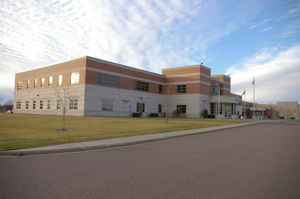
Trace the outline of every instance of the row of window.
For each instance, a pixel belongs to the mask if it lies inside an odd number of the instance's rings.
[[[33,110],[37,109],[37,105],[38,106],[40,110],[46,109],[50,110],[51,108],[51,100],[38,100],[40,101],[33,100],[31,105]],[[69,109],[72,110],[78,110],[78,99],[69,99]],[[62,100],[56,100],[56,109],[59,110],[62,108]],[[17,101],[16,104],[16,109],[21,109],[22,107],[22,103],[19,101]],[[25,101],[25,108],[26,110],[30,109],[30,101]]]
[[[78,84],[80,79],[80,73],[78,72],[73,72],[72,74],[71,72],[71,76],[70,83],[73,84]],[[37,88],[38,86],[38,79],[35,79],[32,83],[32,85],[30,85],[30,80],[26,80],[25,88]],[[57,86],[62,86],[64,77],[64,75],[60,74],[58,77]],[[45,86],[46,78],[40,78],[40,83],[39,87],[42,88],[46,87]],[[53,81],[54,77],[53,76],[49,76],[48,79],[48,87],[51,87],[53,85]],[[17,90],[21,90],[23,87],[23,82],[21,81],[19,82],[17,82]]]
[[[117,87],[119,86],[120,79],[121,78],[117,76],[100,73],[99,72],[96,83],[108,86]],[[133,83],[134,85],[134,89],[144,91],[149,91],[149,83],[147,82],[140,81],[136,80],[135,79]],[[177,85],[177,93],[186,93],[187,87],[186,89],[186,85]],[[162,85],[158,85],[158,89],[159,93],[162,93],[163,91],[163,87]]]

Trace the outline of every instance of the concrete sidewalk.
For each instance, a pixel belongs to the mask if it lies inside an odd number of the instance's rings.
[[[91,150],[102,149],[106,148],[130,145],[147,142],[167,139],[184,136],[198,134],[203,134],[211,132],[220,130],[246,126],[253,125],[260,123],[264,123],[266,121],[254,121],[240,124],[229,125],[214,127],[186,130],[180,131],[176,131],[164,133],[153,134],[149,134],[137,136],[124,137],[94,141],[81,142],[77,143],[72,143],[57,145],[43,147],[15,150],[4,151],[0,151],[0,156],[9,155],[20,156],[24,155],[45,154],[54,153],[71,152]]]

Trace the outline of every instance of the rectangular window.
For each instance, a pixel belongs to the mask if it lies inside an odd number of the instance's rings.
[[[34,81],[34,88],[38,87],[37,86],[38,80],[36,78]]]
[[[43,107],[43,102],[44,101],[40,100],[40,108],[42,111]]]
[[[118,87],[119,85],[119,79],[121,79],[117,76],[110,75],[106,74],[99,73],[97,79],[97,83],[100,84],[106,85],[109,86]]]
[[[53,83],[53,76],[49,76],[48,82],[48,86],[51,86]]]
[[[77,110],[78,108],[78,99],[70,99],[69,102],[69,109],[72,110]]]
[[[71,84],[79,84],[80,74],[79,72],[75,72],[71,73]]]
[[[30,84],[30,80],[26,80],[26,88],[29,88]]]
[[[186,113],[186,105],[177,105],[177,113]]]
[[[41,78],[41,88],[44,88],[45,86],[45,78]]]
[[[163,89],[162,85],[157,86],[159,87],[159,93],[162,93]]]
[[[186,93],[186,85],[177,85],[177,93]]]
[[[161,113],[162,111],[162,105],[160,104],[158,104],[158,112]]]
[[[51,109],[51,102],[52,101],[48,100],[47,107],[47,109]]]
[[[113,111],[113,100],[111,99],[102,99],[102,110],[105,111]]]
[[[211,95],[214,96],[219,95],[220,91],[220,87],[218,86],[212,86],[211,89]]]
[[[216,109],[215,111],[216,104],[214,103],[210,103],[210,113],[212,114],[216,114]]]
[[[145,112],[145,104],[143,103],[137,103],[137,107],[136,111],[142,113],[140,112]]]
[[[33,101],[32,108],[34,111],[36,108],[36,101]]]
[[[21,109],[21,103],[22,102],[18,101],[16,103],[16,109]]]
[[[59,110],[61,109],[61,100],[57,100],[56,109]]]
[[[149,83],[135,80],[134,83],[134,88],[138,90],[147,91],[149,90]]]
[[[19,81],[21,82],[17,82],[17,90],[21,90],[22,88],[22,86],[23,82]]]
[[[25,104],[25,108],[28,109],[29,109],[29,101],[26,101]]]
[[[63,75],[59,75],[58,78],[58,85],[61,86],[63,82]]]

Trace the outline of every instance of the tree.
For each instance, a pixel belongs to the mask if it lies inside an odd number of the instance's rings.
[[[66,113],[66,109],[67,99],[69,99],[68,92],[67,94],[68,89],[69,88],[65,86],[60,88],[58,86],[55,90],[56,94],[56,97],[57,109],[59,105],[60,107],[60,111],[62,108],[62,126],[61,131],[65,131],[67,130],[65,120]]]
[[[208,111],[209,110],[205,109],[204,110],[202,113],[202,117],[204,118],[208,118]]]

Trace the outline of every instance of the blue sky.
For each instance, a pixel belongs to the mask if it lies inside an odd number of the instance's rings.
[[[252,97],[251,79],[255,74],[256,80],[256,93],[257,101],[264,103],[273,103],[280,100],[296,100],[300,103],[300,1],[291,0],[279,1],[273,0],[265,1],[261,0],[241,1],[228,0],[224,1],[187,0],[183,1],[177,0],[164,1],[156,0],[61,0],[36,1],[32,0],[1,0],[0,5],[0,104],[13,97],[14,73],[49,65],[87,55],[159,73],[163,68],[203,63],[212,69],[213,74],[225,73],[232,77],[232,92],[241,93],[245,88],[246,92],[245,99],[251,101]]]

